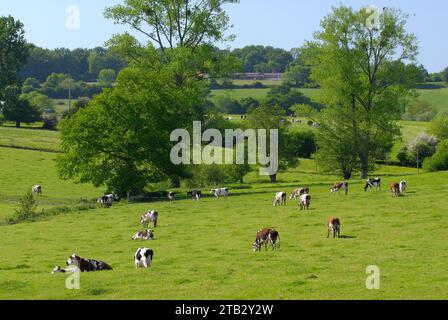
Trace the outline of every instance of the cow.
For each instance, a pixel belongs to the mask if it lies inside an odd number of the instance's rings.
[[[311,196],[308,194],[302,194],[300,197],[300,202],[299,207],[300,205],[300,210],[309,210],[311,200]]]
[[[148,229],[144,230],[146,231],[141,231],[136,233],[132,238],[131,240],[154,240],[154,235],[152,230]]]
[[[299,188],[294,190],[291,195],[290,198],[290,200],[295,200],[304,194],[310,194],[310,191],[308,187],[302,187],[304,188]]]
[[[391,184],[391,192],[393,197],[399,197],[400,195],[400,184],[396,182],[395,182]]]
[[[155,229],[157,226],[158,218],[159,214],[157,211],[151,210],[147,210],[141,217],[140,222],[143,227],[143,228],[148,229],[150,221],[151,222],[152,222]]]
[[[374,186],[377,190],[381,190],[381,179],[379,178],[375,178],[373,179],[367,179],[366,184],[364,188],[364,191],[367,191],[368,188],[371,191]]]
[[[107,208],[111,207],[114,201],[119,202],[120,200],[120,199],[117,195],[109,194],[107,195],[105,195],[97,199],[97,203],[101,205],[101,207],[106,208]]]
[[[202,191],[200,190],[192,190],[188,192],[187,191],[187,196],[193,197],[191,198],[195,201],[199,201],[202,195]]]
[[[78,256],[75,254],[71,255],[66,262],[66,265],[69,267],[74,266],[78,268],[82,272],[89,272],[98,271],[109,270],[113,270],[111,266],[106,263],[105,262],[92,259],[88,259],[82,258]]]
[[[287,194],[284,192],[277,192],[275,196],[273,206],[282,205],[286,205]]]
[[[267,252],[267,248],[268,244],[272,245],[273,251],[276,251],[277,247],[280,248],[280,238],[279,233],[275,230],[271,228],[266,228],[257,232],[256,239],[252,246],[254,252],[261,251],[262,246],[265,245],[265,247]]]
[[[404,195],[406,193],[407,183],[406,181],[402,180],[399,184],[399,188],[400,194]]]
[[[167,196],[169,201],[171,202],[169,203],[173,203],[175,199],[175,193],[173,192],[168,192]]]
[[[42,189],[41,185],[34,185],[32,188],[32,193],[35,195],[42,196]]]
[[[227,188],[221,188],[217,189],[211,189],[210,194],[214,195],[217,198],[221,197],[219,196],[224,196],[226,199],[229,195],[229,189]]]
[[[137,269],[140,267],[147,268],[152,266],[154,251],[148,248],[138,248],[134,256],[135,269],[136,268]]]
[[[64,269],[59,266],[56,266],[52,271],[51,273],[53,274],[60,273],[71,273],[80,272],[79,268],[75,266],[68,266],[68,267]]]
[[[338,218],[333,217],[328,220],[328,227],[327,240],[330,236],[330,233],[333,233],[333,238],[336,238],[336,235],[339,239],[340,235],[341,223],[339,218]]]
[[[348,182],[336,182],[333,187],[330,189],[332,194],[333,193],[338,192],[338,194],[339,194],[341,190],[345,190],[345,195],[348,195],[349,187],[349,186]]]

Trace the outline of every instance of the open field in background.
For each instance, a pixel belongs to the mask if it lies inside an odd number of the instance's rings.
[[[18,148],[37,149],[52,151],[56,152],[60,150],[59,144],[60,140],[60,133],[57,131],[53,131],[34,129],[32,130],[25,128],[18,129],[13,127],[4,127],[0,126],[0,146],[14,147]]]
[[[448,255],[445,249],[448,199],[443,188],[433,189],[448,179],[448,173],[416,175],[414,169],[382,166],[375,174],[382,175],[385,184],[381,192],[363,192],[361,180],[352,180],[349,196],[330,194],[329,187],[338,177],[317,174],[313,160],[302,160],[301,166],[281,174],[277,185],[267,184],[267,178],[252,173],[245,179],[252,184],[246,189],[232,191],[229,200],[206,198],[197,204],[181,195],[173,205],[164,201],[142,204],[118,204],[109,209],[99,209],[52,217],[42,221],[8,226],[1,225],[0,299],[172,299],[447,299],[448,277],[445,272]],[[96,188],[58,180],[54,168],[54,154],[34,151],[0,148],[0,210],[3,216],[12,207],[11,202],[28,190],[31,183],[42,183],[45,196],[39,202],[39,207],[76,203],[80,197],[92,198],[101,193]],[[66,275],[51,275],[50,271],[57,265],[63,265],[73,251],[84,257],[105,260],[114,267],[114,271],[81,274],[81,290],[69,290],[65,288]],[[302,213],[291,200],[286,207],[272,208],[273,193],[282,190],[289,192],[301,184],[311,186],[312,210]],[[159,227],[155,231],[156,240],[152,242],[132,242],[130,237],[139,229],[139,215],[147,209],[157,209],[160,213]],[[281,248],[276,252],[252,253],[251,247],[256,231],[262,227],[274,227],[280,232]],[[152,270],[134,270],[133,253],[140,246],[149,246],[155,251]],[[366,266],[378,265],[381,271],[381,291],[370,291],[365,288]],[[342,221],[342,239],[326,239],[326,221],[329,216],[338,216]],[[387,187],[389,183],[406,178],[410,191],[406,197],[392,199]],[[141,291],[142,286],[152,289]]]

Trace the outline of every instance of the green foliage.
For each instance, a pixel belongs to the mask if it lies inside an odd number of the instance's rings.
[[[417,166],[417,161],[420,168],[424,160],[429,157],[433,156],[436,151],[436,147],[438,142],[436,138],[425,133],[419,135],[410,143],[402,148],[398,154],[397,158],[403,166]]]
[[[23,84],[22,89],[22,93],[25,94],[30,93],[39,89],[40,87],[40,82],[36,79],[32,77],[28,77],[30,78],[26,78]]]
[[[19,96],[20,88],[13,86],[9,86],[4,91],[3,98],[5,102],[3,107],[3,111],[4,119],[6,120],[15,122],[17,127],[20,127],[21,123],[24,122],[28,124],[40,120],[41,113],[38,107],[30,103],[26,98]]]
[[[423,168],[425,171],[432,172],[443,171],[448,170],[448,140],[444,140],[438,144],[436,153],[431,157],[426,159],[423,164]]]
[[[291,53],[279,48],[274,48],[270,46],[253,45],[233,50],[232,54],[242,61],[244,72],[254,72],[269,73],[284,72],[289,64],[293,61],[293,57]]]
[[[284,109],[288,114],[291,113],[290,108],[295,105],[301,105],[306,104],[317,110],[319,110],[322,106],[316,103],[297,89],[291,87],[284,83],[274,87],[269,91],[265,100],[265,103],[272,106],[277,105]]]
[[[116,78],[116,74],[115,70],[111,69],[102,69],[99,74],[98,76],[98,80],[101,85],[105,86],[109,86],[111,85],[115,82]]]
[[[314,132],[315,131],[307,130],[305,131],[293,131],[289,133],[291,141],[291,145],[292,151],[295,157],[300,158],[310,158],[316,151],[317,146],[316,143],[316,136]]]
[[[440,140],[444,140],[448,139],[448,113],[441,113],[432,121],[429,130],[430,133],[434,135]]]
[[[418,100],[417,102],[409,107],[408,107],[406,112],[402,117],[403,120],[412,121],[424,121],[428,122],[432,120],[437,114],[439,112],[432,107],[428,101],[424,100]]]
[[[32,220],[36,218],[36,211],[35,211],[37,206],[36,202],[37,202],[32,192],[30,191],[29,191],[21,198],[19,200],[16,207],[15,212],[14,220],[19,221],[21,221]]]
[[[21,97],[24,99],[28,100],[29,103],[34,106],[42,113],[54,113],[55,111],[54,103],[52,99],[51,99],[47,96],[37,91],[33,91],[31,92],[22,94]]]

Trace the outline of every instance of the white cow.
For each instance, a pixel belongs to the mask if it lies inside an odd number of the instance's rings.
[[[311,196],[308,194],[302,194],[300,197],[300,210],[309,210],[311,200]]]
[[[141,225],[146,229],[148,229],[149,223],[152,222],[155,229],[157,227],[158,217],[159,215],[157,211],[151,210],[147,210],[141,217]]]
[[[224,196],[226,199],[229,195],[229,191],[228,188],[221,188],[217,189],[211,189],[210,194],[214,195],[217,198],[221,197],[219,196]]]
[[[275,196],[273,206],[282,205],[286,205],[287,194],[284,192],[277,192]]]
[[[399,184],[399,188],[400,194],[404,195],[406,193],[407,183],[407,182],[403,180],[403,182],[402,180]]]

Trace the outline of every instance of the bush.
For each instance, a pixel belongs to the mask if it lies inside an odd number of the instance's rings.
[[[295,157],[306,158],[310,158],[315,153],[316,149],[316,137],[313,131],[308,130],[306,131],[299,131],[290,133],[290,138],[291,136],[292,143],[291,147],[293,148],[293,152]]]
[[[398,154],[397,153],[397,158],[403,166],[416,166],[417,162],[417,153],[419,162],[422,163],[425,159],[430,157],[435,154],[436,150],[437,140],[434,136],[431,136],[425,133],[423,133],[416,137],[414,141],[408,145],[402,148]]]
[[[423,168],[425,171],[432,172],[443,171],[448,170],[448,140],[444,140],[437,146],[437,150],[435,154],[430,158],[428,158],[424,161]]]
[[[16,221],[20,221],[33,220],[35,219],[37,215],[35,210],[37,206],[36,201],[32,192],[28,191],[23,197],[19,199],[17,206],[15,210],[15,215],[14,217]]]

